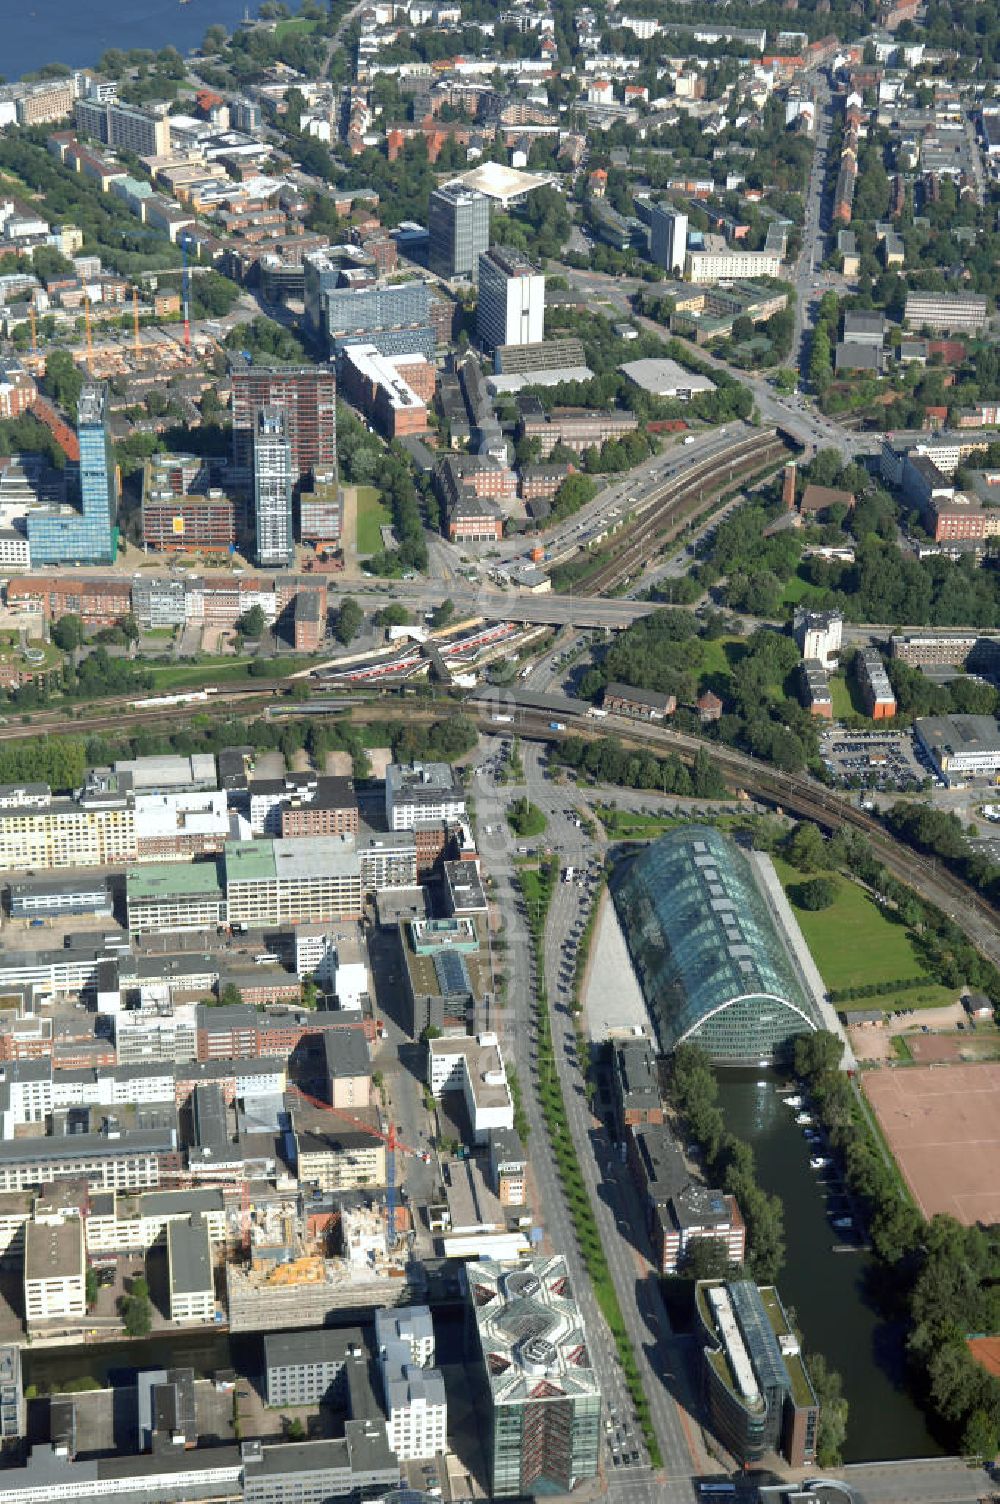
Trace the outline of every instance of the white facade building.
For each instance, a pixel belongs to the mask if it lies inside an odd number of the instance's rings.
[[[463,1092],[476,1143],[485,1142],[492,1128],[513,1128],[513,1103],[496,1034],[482,1034],[476,1037],[442,1037],[429,1041],[429,1086],[436,1100],[446,1092],[458,1090]]]
[[[843,633],[843,616],[835,611],[821,612],[798,609],[795,614],[793,627],[795,639],[803,658],[818,660],[825,670],[835,669],[838,665]]]
[[[479,256],[479,300],[477,312],[477,330],[484,345],[492,350],[501,345],[528,345],[542,342],[544,334],[545,277],[522,253],[499,245]]]

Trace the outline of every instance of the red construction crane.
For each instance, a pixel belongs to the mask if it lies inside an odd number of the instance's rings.
[[[343,1119],[360,1131],[382,1140],[387,1145],[387,1198],[388,1246],[394,1249],[396,1242],[395,1170],[395,1155],[397,1150],[412,1157],[419,1158],[425,1163],[430,1162],[430,1154],[426,1151],[418,1150],[404,1143],[397,1137],[395,1124],[390,1122],[387,1134],[351,1114],[305,1092],[300,1086],[289,1088],[298,1094],[303,1100],[321,1111],[331,1113]]]

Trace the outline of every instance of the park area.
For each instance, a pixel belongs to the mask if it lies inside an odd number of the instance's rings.
[[[966,1225],[1000,1223],[1000,1064],[960,1064],[888,1069],[864,1073],[860,1082],[905,1180],[925,1217],[947,1213]]]
[[[907,929],[886,917],[867,893],[857,884],[839,873],[823,873],[837,891],[833,904],[817,911],[798,907],[793,896],[796,887],[805,881],[805,875],[777,857],[773,863],[791,902],[796,919],[827,990],[838,994],[848,989],[911,981],[924,977],[924,968]],[[925,987],[900,989],[897,995],[890,991],[871,998],[871,1005],[886,1009],[936,1007],[953,1001],[954,994],[928,978]]]
[[[355,487],[356,507],[356,548],[359,555],[371,555],[382,552],[381,527],[392,525],[392,515],[383,502],[377,489],[372,486],[360,485]]]

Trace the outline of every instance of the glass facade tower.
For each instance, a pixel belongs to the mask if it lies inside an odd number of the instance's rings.
[[[117,475],[107,421],[107,389],[104,384],[88,383],[82,387],[78,405],[79,479],[79,510],[68,507],[28,513],[27,526],[32,566],[67,563],[110,564],[115,560],[118,493]]]

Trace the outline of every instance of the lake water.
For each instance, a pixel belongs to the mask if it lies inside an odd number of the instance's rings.
[[[883,1323],[864,1297],[868,1258],[862,1253],[834,1253],[844,1235],[830,1226],[831,1210],[824,1196],[837,1188],[820,1185],[820,1176],[809,1169],[809,1147],[790,1110],[776,1092],[774,1078],[757,1079],[759,1072],[722,1072],[719,1101],[729,1130],[753,1146],[760,1183],[768,1191],[779,1195],[784,1205],[787,1257],[777,1286],[785,1306],[795,1308],[807,1358],[809,1349],[818,1350],[841,1375],[850,1409],[844,1461],[855,1462],[938,1455],[942,1451],[926,1428],[924,1417],[903,1386],[900,1334]]]
[[[0,75],[11,81],[50,62],[61,62],[73,67],[96,64],[100,55],[111,47],[160,49],[171,44],[184,54],[200,45],[207,27],[218,22],[233,30],[247,10],[247,0],[191,0],[186,5],[177,0],[23,0],[0,0]],[[250,14],[256,14],[256,0],[249,7]]]

